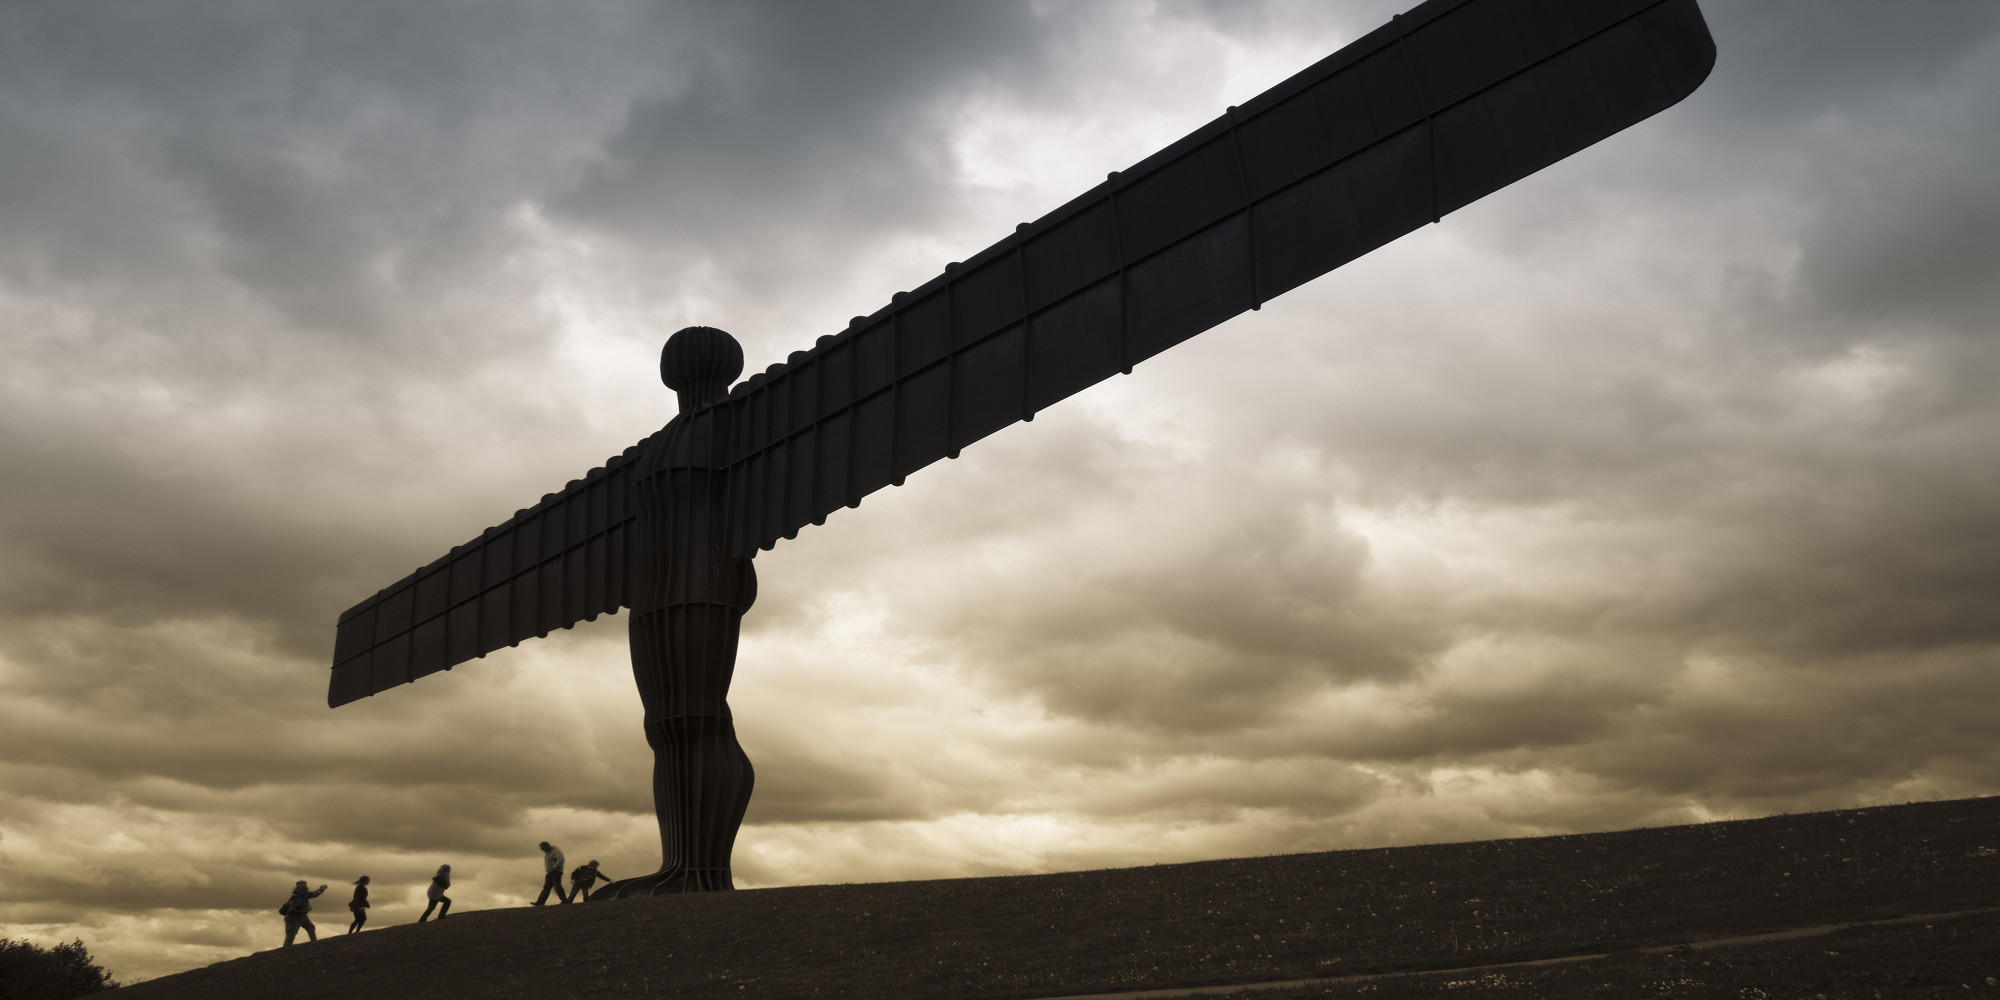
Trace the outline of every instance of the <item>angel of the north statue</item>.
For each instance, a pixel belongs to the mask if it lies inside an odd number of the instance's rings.
[[[606,897],[731,888],[730,851],[752,790],[752,767],[738,743],[727,703],[742,616],[755,600],[754,554],[881,488],[1205,330],[1679,102],[1708,76],[1715,50],[1695,0],[1429,0],[969,258],[740,384],[742,350],[727,333],[701,326],[675,332],[662,351],[661,378],[678,396],[679,414],[664,427],[528,508],[346,611],[338,622],[329,704],[336,707],[602,613],[630,608],[630,653],[655,759],[653,789],[663,857],[658,872],[602,888]]]

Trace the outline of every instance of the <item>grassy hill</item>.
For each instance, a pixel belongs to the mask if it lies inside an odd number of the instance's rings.
[[[828,997],[1023,998],[1474,966],[1989,906],[2000,901],[2000,797],[1597,834],[1280,856],[1050,875],[797,887],[456,914],[442,923],[397,926],[266,952],[125,988],[120,1000],[234,996],[333,997]],[[1813,992],[1746,993],[1721,981],[1721,970],[1758,951],[1704,952],[1717,993],[1665,958],[1632,956],[1547,970],[1549,989],[1524,992],[1474,976],[1449,989],[1450,995],[1572,995],[1559,978],[1581,969],[1602,995],[1813,996]],[[1976,917],[1953,922],[1936,951],[1995,955],[1989,975],[2000,976],[2000,921]],[[1428,996],[1457,980],[1425,979],[1256,993],[1259,997],[1345,995],[1367,986],[1369,996]],[[1949,983],[1953,996],[2000,995],[1977,978]],[[1839,950],[1818,938],[1765,954]],[[1890,987],[1931,990],[1915,972]]]
[[[1745,947],[1677,949],[1655,954],[1628,952],[1580,963],[1538,967],[1515,966],[1325,983],[1282,989],[1224,990],[1205,995],[1204,1000],[1293,1000],[1340,997],[1376,1000],[1516,1000],[1557,997],[1566,1000],[1631,1000],[1636,997],[1728,998],[1732,1000],[1766,1000],[1797,997],[1824,1000],[1908,1000],[1919,998],[2000,996],[2000,912],[1976,912],[1972,916],[1855,927],[1830,934]]]

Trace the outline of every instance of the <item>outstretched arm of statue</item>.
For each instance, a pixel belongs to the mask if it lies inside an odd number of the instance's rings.
[[[328,702],[334,708],[520,642],[627,606],[630,586],[629,549],[634,513],[631,491],[634,460],[656,438],[655,434],[554,493],[354,606],[339,617]]]
[[[738,385],[718,407],[734,410],[731,464],[739,504],[734,552],[751,554],[1003,428],[1310,280],[1672,105],[1698,86],[1714,63],[1715,49],[1693,0],[1598,0],[1592,3],[1425,3],[1011,234],[841,331]]]

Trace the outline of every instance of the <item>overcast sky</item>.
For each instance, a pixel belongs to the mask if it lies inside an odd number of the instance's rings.
[[[1045,871],[1281,852],[1618,828],[2000,792],[2000,4],[1705,0],[1720,57],[1710,81],[1682,105],[996,436],[757,558],[763,594],[747,621],[731,704],[759,783],[734,859],[739,887]],[[336,614],[659,427],[675,407],[655,376],[661,339],[693,322],[734,332],[759,371],[1381,23],[1404,3],[10,3],[0,24],[0,936],[83,941],[120,977],[159,975],[276,945],[278,904],[295,878],[330,883],[322,929],[344,924],[345,881],[373,875],[378,925],[412,920],[429,871],[453,863],[461,908],[519,905],[540,885],[539,839],[622,878],[658,864],[645,749],[621,614],[330,712],[324,702]]]

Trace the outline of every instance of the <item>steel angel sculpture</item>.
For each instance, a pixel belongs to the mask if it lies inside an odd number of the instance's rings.
[[[662,351],[662,380],[678,394],[679,416],[619,455],[345,612],[338,621],[329,703],[336,707],[595,616],[628,607],[631,659],[645,710],[663,862],[658,872],[602,888],[604,896],[729,889],[731,849],[751,793],[753,768],[737,742],[727,701],[741,620],[757,594],[752,556],[865,496],[1088,387],[1678,102],[1707,78],[1715,48],[1694,0],[1429,0],[967,259],[881,309],[738,384],[743,353],[725,332],[701,326],[676,332]]]

